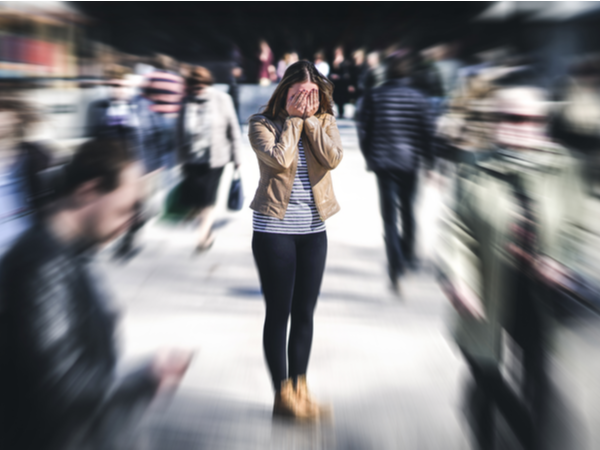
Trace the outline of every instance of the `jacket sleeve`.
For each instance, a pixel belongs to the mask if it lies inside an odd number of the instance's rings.
[[[117,381],[115,375],[115,356],[111,323],[106,325],[110,328],[93,343],[81,338],[81,330],[85,325],[86,317],[78,307],[73,287],[73,277],[69,275],[71,269],[66,265],[51,261],[28,273],[17,284],[21,286],[15,292],[20,292],[18,321],[21,355],[25,370],[36,371],[40,386],[44,386],[47,404],[53,405],[56,414],[77,419],[77,414],[87,417],[102,415],[108,406],[114,404],[119,399],[127,399],[130,403],[137,398],[153,395],[159,383],[149,369],[123,381]]]
[[[478,227],[476,209],[474,205],[474,192],[476,180],[464,175],[459,177],[454,209],[449,210],[444,225],[443,239],[438,249],[438,262],[443,286],[452,297],[463,286],[467,287],[481,299],[482,295],[482,284],[481,263],[479,255],[479,240],[477,234]]]
[[[232,161],[237,165],[241,164],[241,151],[242,147],[240,126],[238,120],[233,101],[230,95],[226,93],[225,104],[228,125],[227,126],[227,134],[228,138],[231,143]]]
[[[285,122],[281,133],[278,140],[272,131],[268,128],[260,117],[255,117],[250,120],[249,129],[249,137],[251,145],[257,156],[262,162],[271,167],[278,170],[285,170],[291,166],[296,154],[303,127],[303,119],[296,117],[288,117]]]
[[[363,103],[359,113],[357,124],[357,129],[360,149],[366,160],[368,154],[369,146],[371,141],[372,129],[372,96],[371,92],[368,92],[364,97]]]
[[[589,244],[594,241],[598,232],[596,216],[590,209],[590,202],[584,186],[583,170],[580,164],[573,156],[567,161],[563,163],[562,175],[560,180],[561,194],[560,200],[564,206],[564,216],[559,231],[558,245],[552,254],[548,255],[562,265],[568,277],[568,282],[564,284],[562,291],[575,298],[583,299],[587,303],[593,304],[595,309],[600,312],[600,280],[598,276],[597,265],[598,258],[594,246]]]
[[[336,169],[343,157],[343,150],[339,133],[335,119],[332,117],[330,122],[325,126],[321,126],[320,120],[313,116],[304,120],[304,131],[311,146],[311,149],[315,152],[315,156],[321,165],[330,170]]]

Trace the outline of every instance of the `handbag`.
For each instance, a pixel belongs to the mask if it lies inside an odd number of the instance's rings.
[[[244,199],[242,186],[241,177],[239,169],[235,169],[233,175],[230,187],[228,201],[228,209],[234,211],[240,211],[243,207]]]

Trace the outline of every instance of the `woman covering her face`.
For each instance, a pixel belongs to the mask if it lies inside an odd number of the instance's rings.
[[[333,191],[330,171],[336,168],[342,159],[343,151],[332,107],[333,84],[320,74],[311,62],[301,61],[289,66],[263,112],[251,117],[249,125],[249,139],[258,159],[260,171],[260,181],[251,207],[254,211],[252,248],[266,302],[266,314],[263,337],[263,347],[275,390],[274,415],[285,415],[300,419],[315,420],[329,414],[328,408],[318,404],[309,396],[306,384],[306,375],[313,334],[313,317],[325,266],[327,243],[325,220],[340,210]],[[291,314],[291,330],[287,341],[287,325]]]

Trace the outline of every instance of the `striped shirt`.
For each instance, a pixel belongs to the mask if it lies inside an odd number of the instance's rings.
[[[302,140],[300,140],[298,146],[299,149],[297,169],[289,202],[284,219],[280,219],[260,213],[255,211],[253,215],[253,231],[280,234],[308,234],[321,232],[325,231],[325,224],[321,219],[314,200],[312,189],[309,178],[307,165]]]
[[[176,74],[162,70],[157,70],[146,76],[145,96],[153,102],[151,109],[156,112],[164,114],[178,113],[180,109],[182,100],[184,93],[184,82],[182,77]]]

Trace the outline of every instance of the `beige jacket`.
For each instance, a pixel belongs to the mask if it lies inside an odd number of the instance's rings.
[[[204,95],[209,103],[211,117],[210,158],[210,168],[221,168],[231,161],[237,164],[241,164],[241,151],[242,147],[241,132],[233,102],[230,95],[210,86]],[[187,116],[190,111],[191,99],[187,97],[179,116],[177,126],[178,150],[180,162],[186,163],[190,156],[192,145],[192,137],[186,128]]]
[[[325,114],[304,119],[297,117],[290,117],[284,112],[277,119],[273,120],[262,114],[257,114],[251,117],[249,123],[249,137],[251,145],[258,158],[260,173],[260,181],[253,201],[250,206],[255,211],[281,219],[285,217],[292,189],[298,162],[298,144],[301,137],[305,151],[309,175],[316,207],[323,222],[341,209],[334,195],[330,172],[338,166],[344,155],[335,119],[332,115]]]

